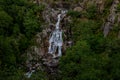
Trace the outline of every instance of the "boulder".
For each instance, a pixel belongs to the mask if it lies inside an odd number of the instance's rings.
[[[81,12],[83,10],[82,7],[75,7],[74,10],[75,11]]]

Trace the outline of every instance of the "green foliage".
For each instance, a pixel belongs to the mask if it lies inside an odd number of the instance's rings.
[[[10,16],[4,11],[0,11],[0,35],[8,35],[12,32],[12,28],[11,23],[12,25],[12,20],[13,20],[11,16]],[[9,30],[9,31],[8,32],[8,30]]]
[[[92,37],[87,40],[81,40],[77,41],[75,45],[67,50],[66,53],[66,55],[62,57],[60,61],[59,68],[61,71],[60,76],[61,74],[60,80],[80,80],[78,79],[85,80],[112,80],[119,79],[120,67],[120,53],[119,55],[120,45],[119,39],[107,39],[100,36],[93,35]]]
[[[98,12],[96,4],[92,4],[87,6],[86,11],[80,12],[69,10],[67,15],[72,17],[72,23],[66,25],[70,28],[72,32],[68,35],[67,36],[75,42],[74,46],[71,46],[73,47],[67,49],[66,53],[62,58],[61,56],[59,67],[60,71],[60,75],[51,76],[50,75],[51,79],[62,80],[119,80],[120,78],[119,73],[120,75],[120,40],[116,38],[118,36],[119,28],[119,24],[115,24],[111,32],[109,37],[105,38],[103,36],[101,29],[102,23],[103,25],[102,19],[105,19],[109,13],[109,10],[113,1],[114,0],[105,0],[105,7],[101,16]],[[27,79],[24,75],[24,69],[20,69],[22,68],[17,66],[25,63],[26,57],[22,57],[28,47],[34,44],[34,40],[32,40],[34,36],[36,33],[41,31],[41,25],[45,23],[42,17],[42,12],[45,8],[44,4],[38,6],[34,4],[28,0],[0,0],[0,80],[48,80],[48,75],[42,71],[38,71],[34,73],[33,74],[30,79]],[[66,2],[73,3],[83,2],[83,0],[75,0],[73,1],[69,0],[65,0]],[[117,12],[120,12],[120,5],[118,5],[117,8]]]
[[[117,8],[117,12],[120,12],[120,4],[118,4]]]
[[[8,68],[8,66],[4,66],[4,69],[0,70],[0,80],[22,80],[20,79],[25,80],[24,78],[23,71],[19,69],[17,69],[13,66],[9,66]]]
[[[33,74],[30,79],[25,79],[28,80],[48,80],[48,79],[45,72],[43,72],[39,70],[40,71],[38,71],[34,73]]]
[[[40,18],[42,19],[38,19],[38,13],[42,14],[41,13],[44,9],[45,6],[44,5],[36,6],[35,4],[28,2],[30,1],[24,0],[0,0],[0,80],[26,80],[23,76],[23,71],[22,69],[18,69],[18,66],[24,63],[26,58],[21,56],[26,53],[25,52],[28,47],[33,44],[32,41],[33,38],[36,33],[41,31],[41,29],[40,27],[43,22],[43,20],[41,16]]]
[[[103,12],[103,14],[102,14],[104,18],[108,16],[110,11],[109,11],[111,6],[113,2],[113,0],[105,0],[105,4]]]
[[[75,23],[72,23],[73,27],[72,25],[72,29],[74,37],[74,38],[76,41],[80,39],[84,39],[89,40],[90,38],[91,37],[98,32],[99,29],[101,25],[101,22],[96,22],[92,20],[79,20],[75,19],[73,22]]]
[[[73,11],[71,9],[70,12],[69,10],[67,14],[72,17],[75,18],[80,18],[81,17],[81,13],[77,11]]]
[[[104,71],[105,66],[106,66],[108,61],[110,60],[106,58],[107,59],[102,58],[102,56],[94,53],[94,52],[91,51],[89,44],[85,41],[78,41],[75,46],[74,46],[70,49],[68,49],[65,56],[63,57],[62,58],[60,62],[60,68],[62,72],[61,74],[62,76],[62,80],[80,80],[78,79],[85,80],[97,80],[101,79],[99,80],[103,79],[104,80],[105,76],[106,78],[106,73],[108,72]]]
[[[113,36],[106,38],[104,38],[100,31],[101,23],[103,22],[99,21],[89,20],[88,19],[82,20],[76,19],[74,18],[71,24],[72,29],[73,33],[73,38],[75,43],[76,41],[75,45],[68,49],[67,48],[66,54],[62,57],[60,61],[59,68],[61,72],[60,71],[60,76],[59,80],[112,80],[119,79],[120,67],[119,62],[120,56],[119,58],[120,46],[119,39],[113,38]],[[116,56],[116,60],[115,58]]]
[[[28,14],[27,12],[24,20],[24,23],[23,23],[25,27],[25,32],[28,38],[29,36],[31,39],[32,35],[33,35],[37,32],[40,31],[40,25],[38,24],[38,20],[36,18],[33,14],[33,11],[31,9],[29,12],[28,10]]]
[[[89,7],[85,10],[87,11],[85,15],[87,18],[92,19],[96,19],[97,17],[97,7],[93,4],[89,5],[91,6],[87,6]]]
[[[117,37],[113,35],[107,38],[104,38],[102,33],[101,32],[100,28],[102,25],[102,21],[94,20],[96,18],[93,18],[93,20],[91,20],[92,18],[87,17],[90,19],[80,19],[74,18],[71,24],[70,23],[70,27],[72,27],[73,35],[73,39],[75,43],[71,48],[67,49],[67,50],[64,56],[61,58],[59,66],[60,72],[60,78],[59,76],[58,80],[115,80],[119,79],[120,68],[118,67],[120,66],[119,63],[119,51],[120,53],[119,39],[114,38]],[[120,24],[115,24],[113,30],[114,32],[119,31],[119,27],[117,26]],[[115,58],[116,56],[116,60]],[[90,12],[91,14],[91,11]]]
[[[1,56],[2,64],[6,64],[7,62],[8,66],[10,64],[15,64],[16,62],[16,58],[14,53],[15,53],[13,49],[12,50],[13,46],[11,42],[12,42],[12,39],[10,38],[5,38],[2,36],[0,36],[0,43],[1,49],[0,47],[1,52]]]

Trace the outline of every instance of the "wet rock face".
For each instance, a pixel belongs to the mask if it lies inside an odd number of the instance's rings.
[[[65,10],[65,7],[64,9],[62,8],[58,8],[56,9],[46,6],[45,10],[43,11],[42,16],[45,22],[45,25],[40,26],[43,28],[42,32],[37,33],[34,40],[35,40],[36,45],[30,47],[27,51],[27,58],[26,65],[28,68],[28,70],[32,70],[30,69],[33,68],[37,69],[35,65],[37,65],[39,63],[38,67],[39,66],[43,66],[50,70],[50,72],[54,72],[54,67],[55,69],[58,65],[59,59],[58,57],[54,58],[53,57],[51,54],[48,54],[49,41],[50,37],[51,36],[53,31],[54,31],[57,20],[58,19],[57,16],[61,11],[61,10]],[[70,18],[65,14],[61,16],[60,26],[59,24],[59,26],[63,33],[63,36],[66,38],[67,38],[68,34],[67,36],[66,31],[69,31],[69,29],[64,27],[66,26],[64,25],[68,24]],[[68,39],[64,39],[62,47],[62,52],[65,53],[65,51],[67,48],[68,46],[69,48],[68,43],[72,44],[68,41],[70,40]],[[30,65],[32,66],[28,66],[28,64]],[[34,63],[36,64],[33,64]]]
[[[106,22],[105,22],[103,31],[104,37],[108,37],[107,36],[112,28],[115,22],[115,18],[117,17],[118,13],[116,12],[118,4],[119,4],[119,1],[118,0],[114,0],[112,5],[110,9],[110,13],[108,17]]]
[[[59,59],[60,58],[52,58],[52,55],[50,54],[48,54],[49,41],[50,37],[51,36],[54,29],[55,29],[55,25],[57,21],[57,17],[58,15],[61,11],[62,10],[68,9],[80,12],[85,10],[86,8],[89,4],[93,4],[97,5],[98,9],[100,13],[103,13],[104,8],[105,4],[105,0],[83,0],[80,2],[74,5],[75,4],[68,3],[63,0],[59,1],[47,0],[35,0],[39,5],[42,4],[44,4],[46,7],[42,14],[42,16],[45,22],[45,24],[40,27],[43,29],[41,32],[37,33],[34,40],[35,40],[36,45],[30,47],[27,51],[27,57],[26,65],[29,69],[30,70],[34,68],[34,69],[38,69],[38,68],[42,70],[41,66],[43,66],[47,68],[48,72],[53,73],[54,73],[57,67],[58,67]],[[70,16],[68,16],[65,14],[66,15],[62,15],[61,18],[60,28],[61,28],[63,32],[62,36],[64,37],[62,48],[63,56],[64,54],[66,49],[74,44],[71,38],[70,37],[72,36],[72,32],[70,27],[66,27],[66,26],[71,20],[70,21]],[[109,33],[113,26],[115,22],[115,19],[118,14],[117,12],[116,14],[116,8],[119,3],[119,1],[118,0],[114,0],[112,5],[110,9],[110,14],[108,16],[107,20],[103,26],[103,33],[105,38]],[[119,14],[117,21],[118,19],[118,24],[120,21],[120,16]],[[118,34],[118,38],[120,38],[120,31]]]
[[[54,3],[50,3],[49,6],[47,3],[43,2],[42,5],[43,3],[46,7],[42,14],[42,16],[46,24],[41,26],[43,28],[42,32],[38,33],[37,35],[36,33],[35,40],[36,45],[31,47],[28,51],[27,54],[28,60],[26,62],[27,64],[31,64],[31,61],[36,61],[41,63],[39,64],[42,64],[46,66],[51,68],[51,67],[54,68],[58,66],[59,58],[57,58],[53,59],[52,56],[53,55],[48,54],[49,41],[50,37],[51,36],[53,31],[54,31],[56,22],[57,22],[57,17],[59,13],[60,15],[61,10],[64,10],[69,8],[70,7],[69,3],[63,2],[65,1],[61,2],[63,1],[59,1],[53,4],[56,4],[53,6],[50,5]],[[64,38],[62,48],[63,55],[64,54],[66,49],[71,46],[73,45],[73,41],[68,37],[72,35],[72,32],[70,26],[69,28],[65,26],[71,21],[70,18],[70,17],[65,14],[61,16],[61,22],[59,26],[63,33],[63,35],[62,35]],[[74,7],[76,8],[72,8],[76,11],[82,11],[82,8],[80,7]]]
[[[105,5],[105,0],[96,0],[96,4],[98,8],[99,12],[99,13],[103,13],[103,12]]]

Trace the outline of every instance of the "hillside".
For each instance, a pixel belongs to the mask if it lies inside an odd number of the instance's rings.
[[[120,76],[120,27],[120,0],[0,0],[0,80],[119,80]]]

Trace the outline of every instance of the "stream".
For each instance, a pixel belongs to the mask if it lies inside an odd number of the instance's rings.
[[[51,36],[49,40],[49,46],[48,53],[52,54],[53,55],[53,59],[54,58],[62,56],[62,47],[63,43],[62,34],[62,30],[60,28],[61,15],[65,14],[67,11],[62,11],[60,12],[62,13],[58,14],[57,19],[58,19],[56,25],[54,26],[56,26],[54,31],[53,31]],[[57,55],[55,54],[58,49],[58,54]]]

